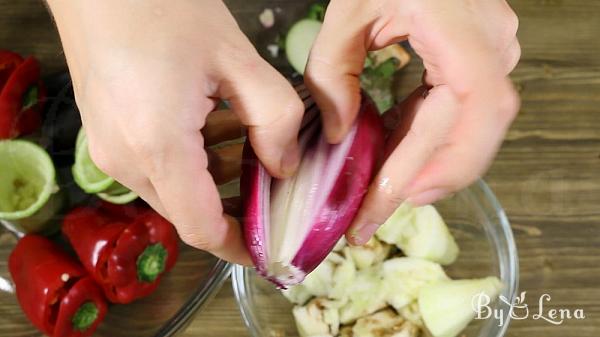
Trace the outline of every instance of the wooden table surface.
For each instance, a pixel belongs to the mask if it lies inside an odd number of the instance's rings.
[[[552,308],[582,308],[587,319],[568,321],[558,327],[542,320],[530,319],[512,322],[507,336],[600,337],[600,38],[600,1],[578,0],[520,0],[511,2],[521,21],[519,35],[523,52],[522,60],[512,76],[520,91],[522,99],[521,113],[512,127],[498,156],[485,178],[497,195],[512,222],[519,250],[521,270],[520,288],[528,292],[527,301],[533,314],[538,312],[537,302],[541,294],[549,293],[553,300],[543,308],[546,312]],[[58,36],[41,2],[37,0],[0,0],[0,47],[39,57],[48,73],[66,68]],[[193,321],[183,336],[204,336],[227,337],[248,336],[235,303],[229,283]],[[233,0],[228,2],[237,9],[235,14],[246,32],[258,28],[257,15],[264,6],[289,5],[293,0],[252,1]],[[414,61],[403,74],[401,90],[405,94],[419,79],[421,66]]]

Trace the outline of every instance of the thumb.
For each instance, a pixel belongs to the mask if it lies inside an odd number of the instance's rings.
[[[375,36],[371,32],[377,29],[376,24],[380,16],[380,8],[376,6],[379,1],[361,1],[333,0],[328,6],[323,25],[311,51],[305,72],[305,81],[321,111],[326,134],[328,141],[332,143],[339,143],[350,129],[359,110],[360,100],[360,85],[359,76],[363,69],[365,59]],[[381,42],[379,47],[393,43],[394,39],[390,37]]]
[[[242,123],[248,127],[248,136],[255,152],[270,174],[277,177],[288,177],[295,171],[300,160],[300,156],[297,139],[299,129],[304,111],[304,104],[290,83],[257,54],[253,47],[250,57],[228,69],[222,80],[219,93],[222,98],[230,101],[233,111],[239,116]]]

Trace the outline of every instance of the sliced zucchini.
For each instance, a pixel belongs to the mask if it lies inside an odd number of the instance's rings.
[[[282,294],[291,302],[295,304],[302,305],[306,303],[309,299],[313,297],[311,293],[307,291],[305,287],[300,284],[299,285],[293,286],[287,289],[282,290]]]
[[[350,286],[348,290],[348,301],[340,309],[340,320],[342,324],[348,324],[363,316],[370,314],[386,307],[386,292],[384,288],[379,265],[369,268],[357,271],[355,280]]]
[[[119,195],[127,193],[131,190],[119,183],[115,181],[114,183],[109,186],[106,190],[102,191],[104,193],[110,195]]]
[[[423,323],[421,314],[419,310],[418,301],[414,301],[408,305],[404,306],[399,312],[400,316],[409,321],[420,328],[424,328],[424,323]]]
[[[419,294],[418,301],[421,314],[425,325],[431,333],[433,337],[456,337],[466,327],[475,316],[473,304],[475,296],[483,293],[488,296],[491,300],[495,300],[498,296],[503,287],[502,281],[495,277],[489,277],[481,279],[455,280],[448,280],[428,285],[422,288]]]
[[[285,43],[285,49],[287,58],[292,67],[300,74],[304,74],[309,55],[315,40],[321,28],[322,24],[321,22],[313,19],[304,19],[295,23],[290,29],[287,35]]]
[[[99,198],[105,201],[115,204],[126,204],[133,201],[138,198],[138,196],[135,192],[131,191],[121,194],[110,194],[102,192],[96,194]]]
[[[417,337],[420,332],[419,328],[410,322],[405,320],[393,311],[394,310],[387,309],[358,319],[352,329],[353,333],[353,336],[360,337]]]
[[[443,219],[434,207],[430,205],[416,208],[409,208],[411,207],[403,203],[395,212],[381,227],[376,234],[379,239],[385,242],[396,244],[407,256],[423,258],[444,265],[448,265],[454,262],[458,256],[459,252],[458,246]]]
[[[332,287],[331,290],[328,294],[330,298],[335,299],[341,301],[345,303],[348,299],[349,293],[353,283],[355,280],[357,271],[352,259],[350,258],[346,258],[341,261],[342,262],[337,264],[333,273]],[[348,247],[345,248],[347,251]]]
[[[72,168],[73,177],[78,186],[87,193],[95,193],[102,192],[109,188],[115,181],[115,180],[100,170],[93,161],[88,150],[88,142],[83,128],[81,128],[77,137],[75,153],[75,162]]]
[[[56,182],[56,173],[54,165],[49,155],[43,148],[32,142],[21,140],[2,140],[0,144],[0,219],[9,220],[19,220],[33,216],[45,206],[51,196],[59,190]],[[36,231],[37,228],[31,228],[27,231]]]
[[[337,242],[332,251],[337,252],[339,252],[343,250],[343,249],[347,244],[347,243],[344,236],[343,235],[341,239]]]
[[[414,220],[414,209],[407,203],[402,203],[376,232],[376,237],[380,240],[386,243],[396,245],[404,236],[403,232]]]
[[[329,293],[333,285],[332,284],[333,277],[334,265],[331,261],[325,260],[314,270],[309,274],[301,284],[308,292],[317,297],[327,296]]]
[[[329,326],[323,319],[321,310],[317,306],[309,304],[306,306],[300,306],[294,307],[292,312],[295,320],[296,326],[301,337],[307,337],[320,336],[329,334]]]
[[[340,324],[338,310],[338,306],[336,302],[327,300],[326,298],[315,298],[304,306],[296,306],[293,310],[293,314],[299,333],[301,337],[310,337],[333,336],[338,335]]]
[[[430,261],[418,258],[404,257],[399,257],[387,260],[383,264],[383,278],[387,293],[386,302],[399,311],[417,299],[420,289],[426,285],[445,280],[449,280],[440,265]]]
[[[413,226],[408,226],[404,239],[397,244],[407,256],[420,257],[445,265],[452,264],[458,256],[459,252],[459,248],[449,230],[442,217],[432,205],[416,208]]]
[[[101,199],[114,204],[126,204],[138,198],[138,195],[127,188],[100,170],[93,161],[88,150],[88,141],[84,129],[81,128],[77,136],[75,151],[75,162],[72,168],[73,178],[78,186],[87,193],[95,194]]]
[[[365,245],[361,246],[348,246],[349,257],[353,259],[354,263],[359,270],[367,268],[375,264],[380,263],[386,258],[389,253],[391,248],[388,244],[380,242],[379,240],[374,237],[372,237]]]

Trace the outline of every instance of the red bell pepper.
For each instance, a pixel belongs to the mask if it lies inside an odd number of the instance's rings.
[[[0,91],[0,139],[12,138],[33,132],[41,126],[41,113],[45,99],[45,88],[40,78],[40,67],[38,61],[30,56],[18,64],[18,58],[12,53],[4,51],[0,56],[5,55],[12,55],[10,56],[5,56],[4,70],[0,73],[0,82],[2,81],[2,77],[7,76]]]
[[[128,205],[126,206],[104,205],[97,208],[79,208],[72,211],[64,218],[62,229],[84,266],[102,288],[109,301],[116,303],[128,303],[151,294],[158,286],[162,275],[172,269],[178,257],[178,241],[177,234],[172,224],[151,209]]]
[[[64,251],[56,244],[41,236],[33,235],[28,235],[19,240],[8,261],[9,269],[15,285],[17,298],[25,314],[36,327],[46,334],[53,337],[78,337],[89,336],[93,333],[104,318],[107,310],[107,304],[101,290],[78,262]]]
[[[23,58],[19,54],[6,50],[0,50],[0,91],[1,91],[9,77],[13,72],[19,64],[23,63]]]

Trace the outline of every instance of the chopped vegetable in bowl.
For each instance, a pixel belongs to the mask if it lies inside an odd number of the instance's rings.
[[[383,261],[359,268],[348,250],[356,248],[348,246],[343,239],[338,242],[326,260],[308,276],[302,284],[284,291],[278,290],[250,268],[236,267],[232,276],[234,292],[245,322],[252,336],[300,336],[294,313],[294,307],[306,307],[316,298],[321,308],[325,303],[329,318],[333,307],[338,308],[339,329],[337,333],[327,333],[322,336],[363,337],[352,331],[356,325],[356,332],[366,333],[365,322],[371,321],[370,316],[383,312],[389,313],[375,316],[376,321],[391,314],[411,323],[406,325],[406,333],[413,333],[412,324],[418,328],[419,336],[452,336],[458,326],[462,332],[458,336],[481,337],[503,337],[508,325],[510,307],[503,301],[495,301],[489,304],[490,309],[503,313],[504,324],[500,327],[494,318],[473,320],[475,313],[471,305],[473,289],[488,295],[492,300],[500,295],[508,302],[514,299],[518,285],[518,260],[509,224],[494,196],[484,182],[480,182],[436,204],[434,210],[444,217],[444,226],[449,227],[453,238],[461,250],[455,262],[444,266],[422,258],[406,256],[396,245],[382,242],[380,231],[363,249],[372,250],[374,258],[364,259],[368,261]],[[344,323],[340,304],[357,307],[345,313],[356,311],[370,312]],[[360,295],[361,288],[373,287],[371,299]],[[307,313],[319,319],[324,316],[313,307]],[[405,208],[404,213],[413,215],[422,209]],[[390,247],[382,259],[380,245]],[[405,287],[401,288],[402,282],[394,282],[395,277],[407,281]],[[390,284],[396,284],[396,289],[389,290]],[[385,285],[374,288],[377,283]],[[302,311],[297,310],[302,318]]]
[[[319,267],[307,276],[303,283],[282,291],[283,295],[294,304],[293,313],[300,337],[339,336],[370,337],[401,337],[419,336],[422,331],[428,331],[434,337],[453,337],[458,335],[476,315],[471,305],[472,298],[482,292],[495,299],[504,286],[496,277],[468,280],[451,280],[444,271],[440,263],[451,264],[458,256],[458,248],[446,225],[439,214],[433,206],[413,208],[403,203],[365,246],[349,246],[342,240]],[[416,250],[410,247],[424,247]]]

